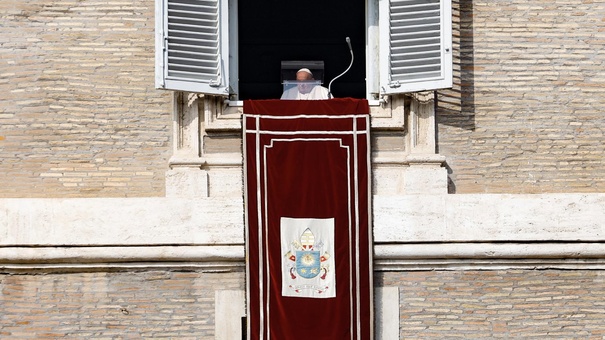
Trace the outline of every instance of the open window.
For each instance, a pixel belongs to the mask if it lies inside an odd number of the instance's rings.
[[[335,97],[348,97],[377,99],[380,95],[446,88],[452,85],[451,16],[451,0],[310,0],[303,2],[252,0],[156,0],[156,88],[185,91],[227,96],[232,100],[279,98],[281,93],[280,70],[282,60],[323,60],[325,64],[324,79],[326,83],[344,71],[350,63],[351,54],[344,38],[350,37],[355,61],[350,71],[333,83],[332,92]]]

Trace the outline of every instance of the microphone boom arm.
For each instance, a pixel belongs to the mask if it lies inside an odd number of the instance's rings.
[[[328,96],[330,99],[333,98],[331,91],[331,86],[334,81],[342,76],[349,71],[353,64],[354,58],[354,56],[352,48],[349,37],[346,37],[346,41],[348,45],[351,55],[351,61],[347,69],[339,75],[332,79],[329,84],[328,89]]]

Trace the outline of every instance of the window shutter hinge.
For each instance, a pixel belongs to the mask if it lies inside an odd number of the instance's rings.
[[[380,98],[379,101],[380,105],[384,108],[388,104],[390,96],[387,94],[386,93],[385,88],[381,86]]]
[[[389,85],[389,87],[394,88],[399,88],[401,85],[399,81],[393,81],[395,82],[390,82]]]
[[[168,39],[165,35],[162,40],[162,56],[159,61],[161,63],[160,66],[162,70],[163,74],[163,76],[159,78],[159,84],[161,88],[165,88],[166,86],[165,82],[166,78],[167,66],[167,59],[166,61],[167,55],[166,56],[167,46],[167,41]]]

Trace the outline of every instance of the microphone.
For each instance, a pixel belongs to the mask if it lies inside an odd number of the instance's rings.
[[[333,98],[331,91],[331,86],[334,81],[342,76],[349,71],[352,65],[353,65],[354,57],[354,56],[351,44],[350,39],[349,37],[346,37],[346,42],[348,45],[351,55],[351,61],[347,69],[342,73],[331,80],[328,87],[328,97],[329,99]]]

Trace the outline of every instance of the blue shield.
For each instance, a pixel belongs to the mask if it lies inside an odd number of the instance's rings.
[[[304,278],[310,279],[316,277],[320,272],[320,268],[321,264],[320,259],[320,251],[296,251],[296,270],[299,275]]]

